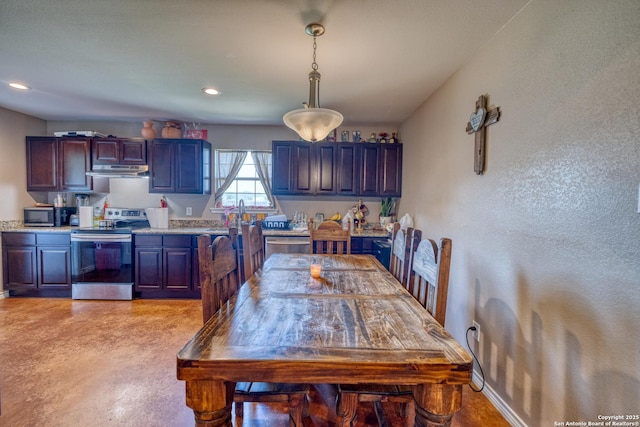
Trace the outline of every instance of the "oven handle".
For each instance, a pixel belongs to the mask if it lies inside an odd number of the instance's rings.
[[[131,242],[132,238],[131,235],[105,234],[71,234],[71,241],[82,242],[112,242],[116,243],[121,242],[128,243],[126,242]]]

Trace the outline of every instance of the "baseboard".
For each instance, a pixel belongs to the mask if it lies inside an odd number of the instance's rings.
[[[526,423],[520,418],[488,384],[484,385],[483,393],[487,398],[503,416],[512,427],[528,427]],[[482,383],[482,378],[475,369],[473,372],[472,381],[476,386]]]
[[[0,291],[0,299],[8,298],[10,295],[9,296],[9,291],[7,290],[2,290],[4,291]]]

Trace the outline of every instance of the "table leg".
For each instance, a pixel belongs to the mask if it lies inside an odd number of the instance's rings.
[[[416,414],[415,423],[415,427],[446,427],[450,426],[453,415],[461,408],[462,396],[462,385],[430,384],[423,384],[415,387],[413,394],[416,403],[415,408]]]
[[[231,412],[235,387],[235,383],[224,382],[220,381],[186,381],[186,403],[194,412],[196,427],[232,427]]]

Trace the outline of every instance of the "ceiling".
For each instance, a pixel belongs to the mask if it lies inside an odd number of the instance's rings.
[[[282,115],[308,101],[308,74],[312,69],[313,39],[303,31],[307,23],[321,22],[327,32],[317,39],[317,61],[321,75],[320,106],[341,111],[347,123],[401,123],[441,84],[485,45],[529,0],[134,0],[1,0],[0,5],[0,106],[47,120],[173,120],[214,124],[282,124]],[[16,80],[33,88],[29,92],[17,91],[6,84]],[[205,95],[200,89],[211,86],[223,92],[215,97]]]

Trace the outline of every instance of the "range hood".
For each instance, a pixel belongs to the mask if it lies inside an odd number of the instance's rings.
[[[86,173],[86,175],[96,178],[148,178],[148,165],[94,165],[91,171]]]

